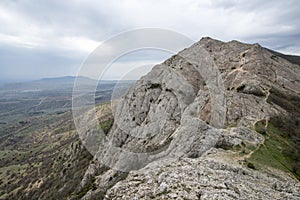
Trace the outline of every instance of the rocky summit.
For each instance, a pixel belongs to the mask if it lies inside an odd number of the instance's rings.
[[[300,199],[300,61],[299,57],[285,55],[262,47],[258,44],[245,44],[237,41],[223,42],[208,38],[203,38],[198,42],[173,56],[162,63],[153,67],[152,71],[140,79],[114,108],[114,123],[107,136],[107,141],[99,146],[98,152],[85,174],[80,189],[83,199]]]

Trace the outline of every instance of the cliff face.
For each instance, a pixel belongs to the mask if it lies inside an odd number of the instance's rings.
[[[114,124],[108,135],[108,142],[99,147],[99,152],[87,171],[82,183],[82,188],[91,188],[82,199],[104,198],[111,199],[155,198],[216,199],[271,199],[295,199],[300,198],[300,185],[298,180],[300,176],[300,111],[300,67],[297,63],[297,57],[291,57],[268,50],[257,44],[251,45],[233,41],[226,43],[208,38],[203,39],[162,63],[154,67],[152,71],[137,82],[114,109]]]

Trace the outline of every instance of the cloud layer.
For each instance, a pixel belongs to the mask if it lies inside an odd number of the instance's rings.
[[[117,1],[91,0],[87,1],[31,0],[5,0],[0,2],[0,80],[16,79],[33,79],[50,76],[74,75],[85,58],[103,41],[121,32],[139,28],[152,27],[170,29],[186,35],[198,41],[203,35],[226,41],[235,39],[250,43],[258,42],[265,46],[285,53],[296,54],[300,55],[300,4],[295,0],[279,1],[281,0],[267,1],[254,0],[250,1],[227,0],[205,1],[190,0],[182,1],[169,0],[163,1],[129,0]],[[117,77],[116,72],[111,77]]]

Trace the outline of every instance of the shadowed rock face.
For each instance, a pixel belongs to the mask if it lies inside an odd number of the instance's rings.
[[[82,188],[92,183],[97,187],[87,193],[82,199],[105,198],[109,199],[158,198],[184,198],[189,199],[204,198],[243,199],[256,198],[295,199],[300,198],[300,185],[295,177],[300,177],[300,157],[298,157],[300,140],[300,66],[296,64],[297,58],[280,54],[266,49],[257,44],[251,45],[233,41],[226,43],[208,38],[203,38],[199,42],[171,57],[163,63],[156,66],[137,82],[114,109],[115,117],[113,127],[108,135],[108,142],[100,147],[94,163],[90,165],[82,182]],[[268,159],[272,161],[267,166],[263,161]],[[290,155],[293,150],[295,155]]]

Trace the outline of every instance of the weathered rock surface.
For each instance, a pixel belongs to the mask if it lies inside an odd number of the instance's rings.
[[[287,132],[294,145],[300,144],[300,100],[300,66],[287,60],[280,54],[275,54],[257,44],[251,45],[233,41],[225,43],[208,38],[204,38],[198,42],[162,63],[154,67],[152,71],[137,82],[114,109],[115,118],[113,127],[108,135],[107,143],[100,146],[94,161],[90,166],[82,183],[82,187],[92,184],[96,187],[88,192],[82,199],[148,199],[152,198],[163,199],[203,199],[300,199],[300,188],[299,183],[292,174],[268,167],[263,170],[258,170],[251,164],[245,164],[247,159],[251,157],[254,152],[265,146],[265,140],[271,137],[255,131],[258,122],[265,121],[266,132],[269,124],[275,122],[277,127]],[[300,164],[300,158],[295,158],[295,175]],[[299,152],[299,148],[294,150]]]
[[[118,183],[106,193],[106,199],[300,199],[300,184],[278,172],[276,178],[268,175],[260,173],[254,170],[246,169],[233,162],[234,159],[228,153],[215,149],[211,149],[204,155],[196,159],[193,159],[184,157],[180,159],[169,159],[159,162],[155,162],[150,164],[141,170],[137,171],[132,171],[126,179]]]

